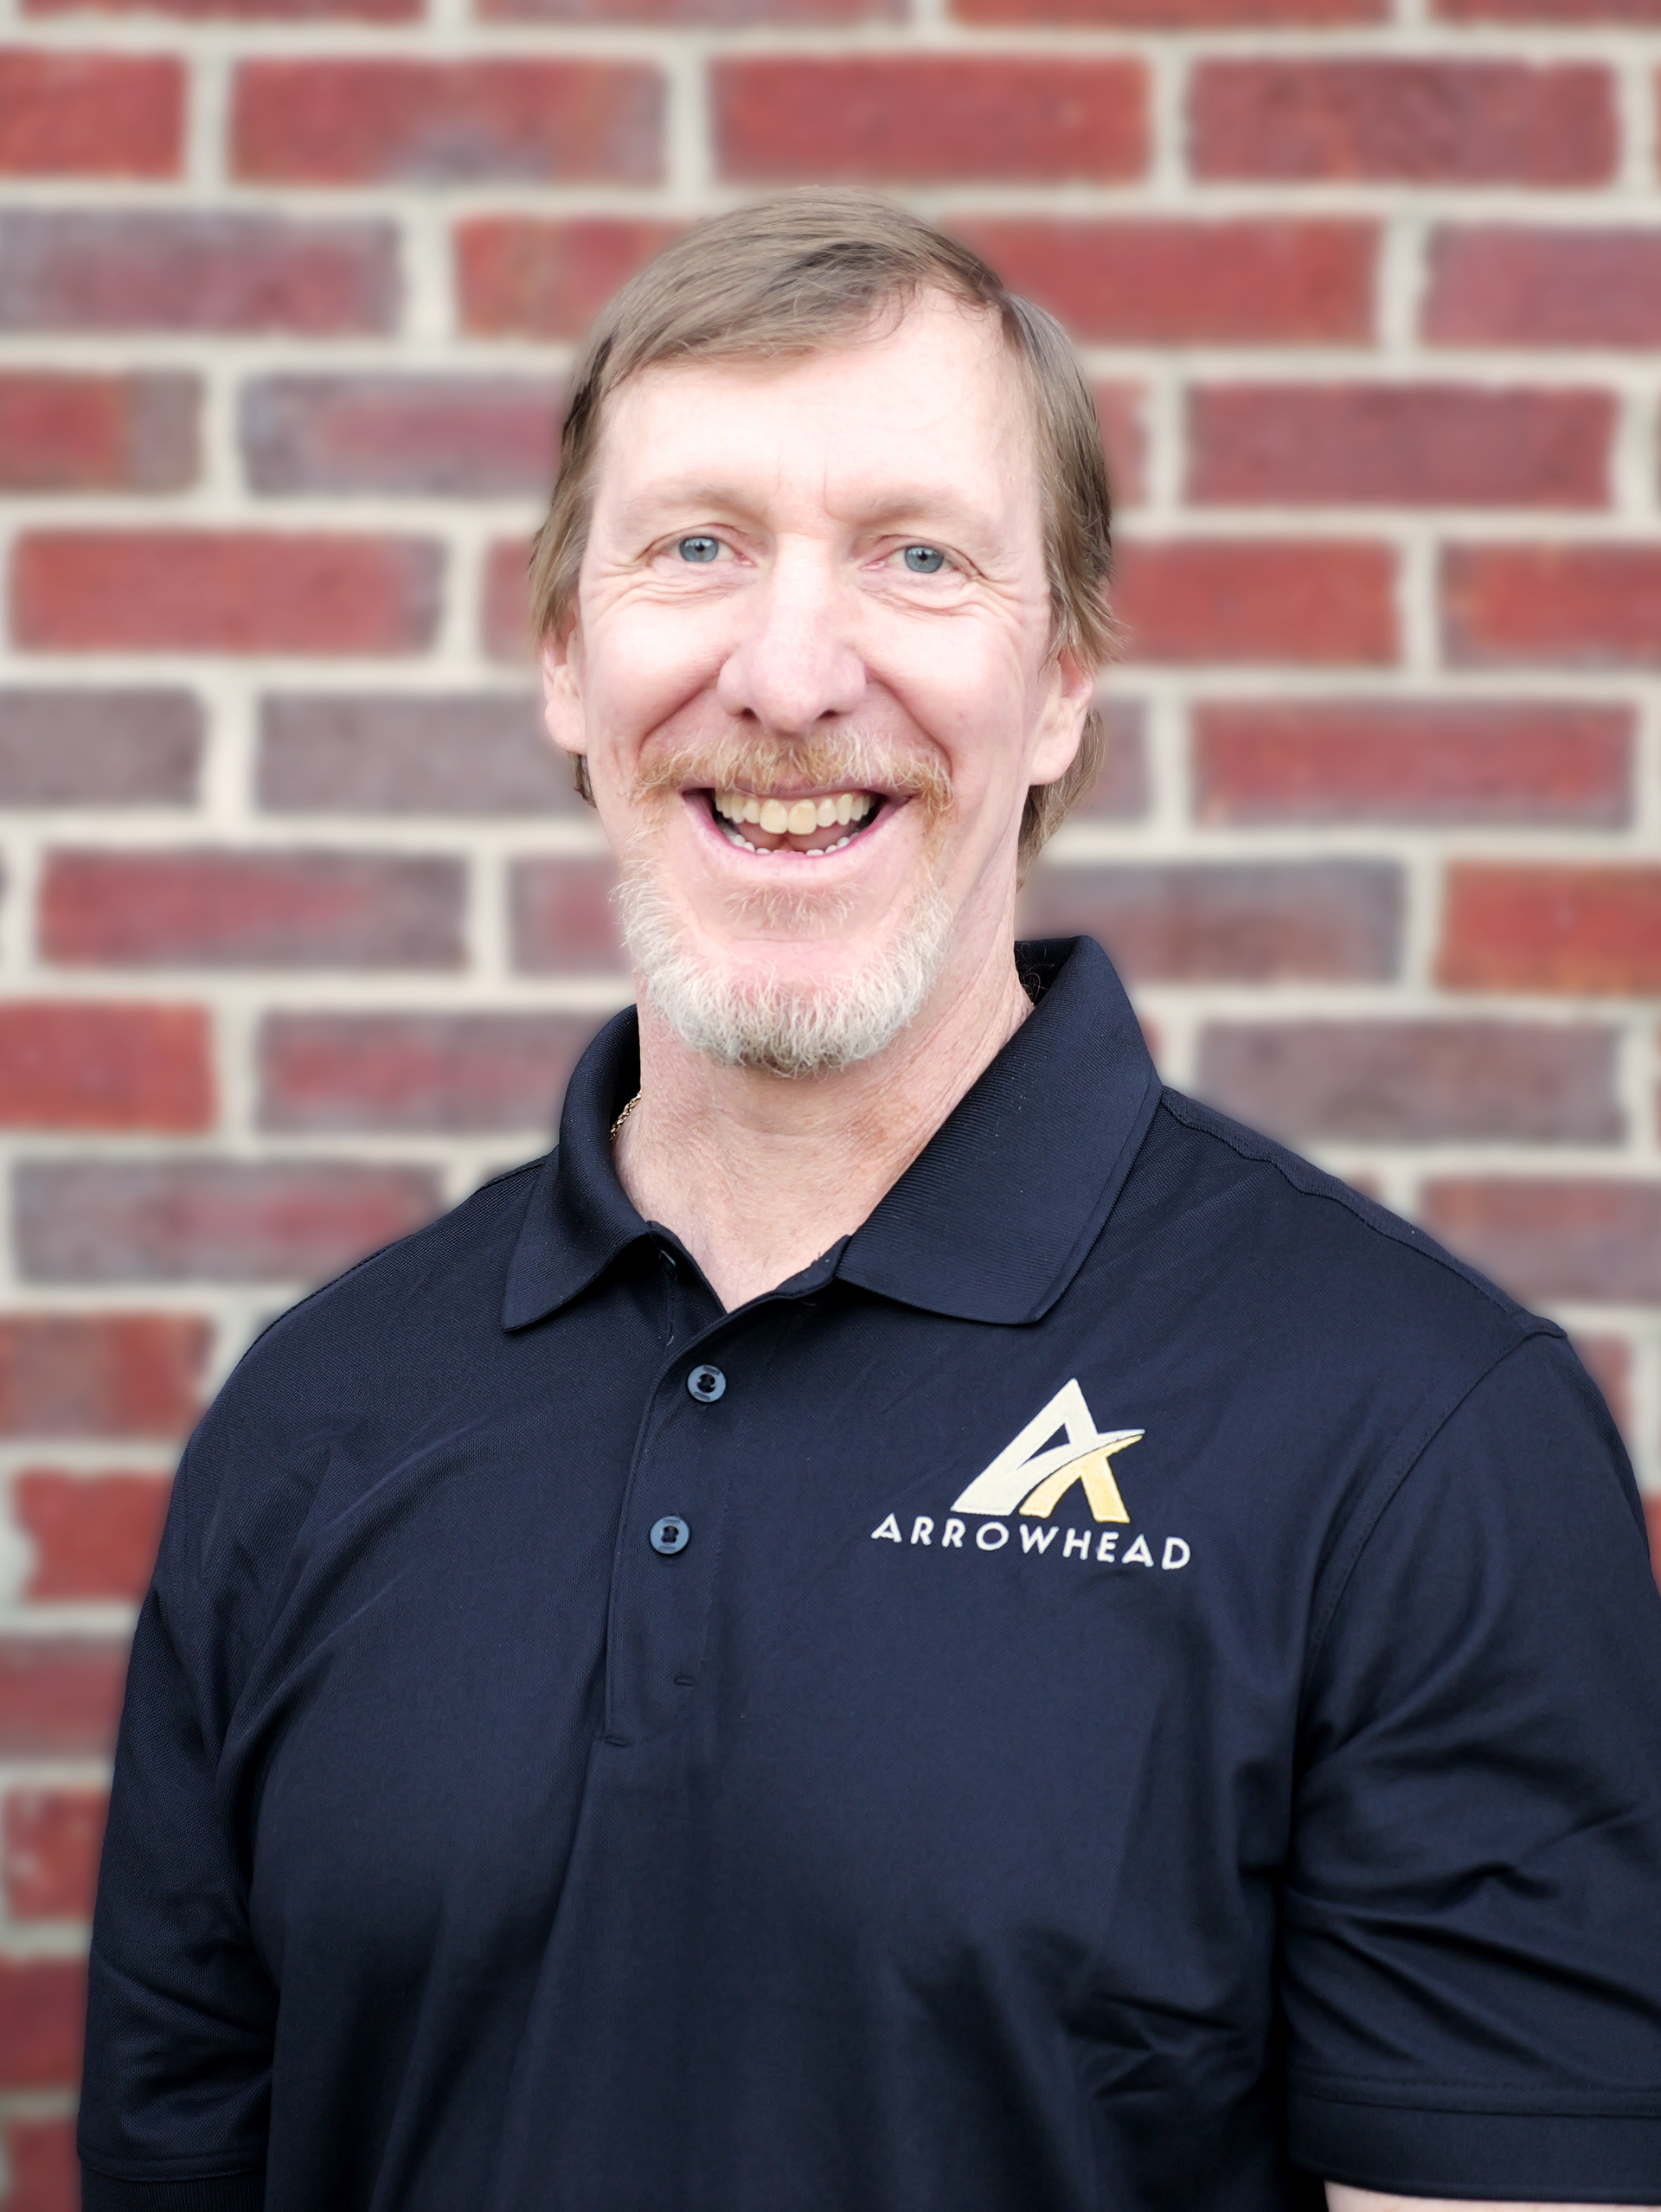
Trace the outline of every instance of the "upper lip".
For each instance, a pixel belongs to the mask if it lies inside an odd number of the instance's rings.
[[[689,795],[714,795],[719,792],[734,792],[760,799],[777,798],[786,803],[805,798],[835,798],[845,792],[880,798],[891,798],[895,795],[879,787],[855,783],[826,784],[819,785],[734,783],[689,785],[685,788]]]

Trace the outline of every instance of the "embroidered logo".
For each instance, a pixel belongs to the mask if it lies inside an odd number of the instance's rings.
[[[893,1511],[870,1533],[873,1539],[936,1555],[997,1554],[1010,1544],[1012,1515],[1022,1555],[1092,1562],[1099,1567],[1183,1568],[1194,1555],[1188,1540],[1177,1535],[1165,1536],[1157,1556],[1145,1529],[1119,1553],[1120,1530],[1132,1522],[1111,1462],[1146,1434],[1141,1428],[1100,1431],[1075,1378],[1068,1381],[961,1491],[943,1522],[927,1513],[914,1516],[907,1539]],[[1085,1523],[1063,1529],[1050,1519],[1055,1508],[1077,1486],[1100,1531]],[[959,1516],[979,1516],[969,1545],[972,1523]]]
[[[1099,1432],[1077,1380],[1072,1379],[1054,1395],[954,1501],[952,1511],[991,1516],[1020,1515],[1048,1520],[1058,1503],[1075,1484],[1081,1484],[1095,1522],[1128,1524],[1131,1520],[1110,1463],[1114,1456],[1143,1439],[1141,1428]],[[1066,1442],[1050,1445],[1059,1428],[1065,1433]]]

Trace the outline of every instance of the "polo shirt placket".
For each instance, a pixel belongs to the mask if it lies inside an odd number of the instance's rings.
[[[94,1940],[83,2147],[91,2212],[1267,2212],[1319,2202],[1320,2175],[1408,2194],[1661,2201],[1661,1622],[1631,1474],[1606,1415],[1562,1338],[1400,1221],[1268,1143],[1162,1089],[1106,959],[1087,942],[1022,948],[1037,1008],[865,1224],[785,1285],[728,1314],[671,1232],[638,1215],[613,1172],[607,1132],[639,1078],[633,1016],[610,1024],[572,1078],[557,1150],[294,1310],[247,1356],[189,1447],[136,1642]]]

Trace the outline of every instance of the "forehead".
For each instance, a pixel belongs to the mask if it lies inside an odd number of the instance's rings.
[[[786,359],[699,361],[652,366],[632,379],[611,399],[597,458],[595,517],[709,489],[760,500],[814,497],[830,510],[858,511],[892,496],[940,494],[1009,520],[1035,506],[1031,410],[1022,379],[996,317],[931,295],[851,343]]]

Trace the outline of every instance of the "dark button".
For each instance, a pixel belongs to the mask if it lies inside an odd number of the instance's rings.
[[[667,1516],[654,1523],[650,1532],[650,1542],[654,1550],[663,1556],[673,1556],[683,1550],[689,1542],[690,1531],[686,1521],[677,1516]]]
[[[702,1403],[713,1404],[723,1395],[727,1387],[726,1376],[719,1368],[710,1364],[702,1364],[693,1369],[687,1377],[687,1388],[695,1400]]]

